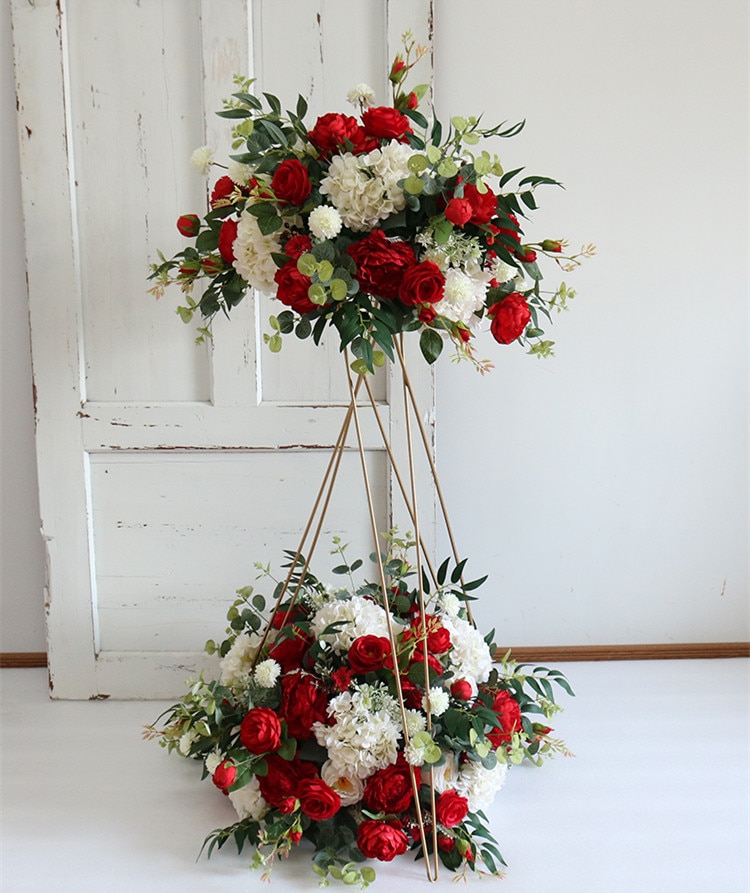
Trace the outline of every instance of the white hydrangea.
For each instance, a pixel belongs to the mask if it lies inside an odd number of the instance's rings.
[[[461,600],[451,591],[440,592],[439,601],[439,610],[443,613],[453,617],[458,616],[462,605]]]
[[[248,184],[252,175],[252,168],[248,165],[233,160],[229,160],[227,167],[227,174],[234,183],[239,186],[244,186]]]
[[[348,599],[336,599],[326,602],[316,613],[310,622],[316,638],[329,642],[334,650],[338,652],[347,651],[355,639],[364,635],[388,636],[388,627],[386,613],[382,607],[367,599],[355,597]],[[338,632],[322,635],[324,629],[335,623],[343,624]]]
[[[347,92],[347,99],[349,103],[362,109],[368,108],[374,105],[376,99],[374,89],[365,83],[360,83]]]
[[[491,651],[481,634],[471,623],[457,616],[442,614],[441,618],[443,625],[450,632],[452,647],[448,654],[448,664],[456,679],[465,679],[471,683],[480,683],[486,681],[489,677],[492,667],[493,660]]]
[[[320,193],[328,196],[341,215],[344,225],[357,232],[370,231],[382,220],[405,208],[406,202],[404,193],[397,183],[409,176],[408,161],[413,153],[407,145],[394,141],[361,156],[345,153],[333,157],[330,164],[328,174],[321,182]]]
[[[490,272],[493,279],[500,283],[506,282],[514,278],[518,273],[518,269],[506,263],[498,257],[494,259],[490,268]]]
[[[261,793],[257,776],[253,775],[248,783],[241,788],[233,791],[229,791],[228,795],[237,813],[240,820],[249,819],[253,821],[259,821],[266,815],[270,808]]]
[[[402,732],[398,717],[400,713],[398,704],[383,686],[361,685],[353,691],[347,691],[332,699],[326,711],[334,720],[333,726],[318,722],[314,724],[313,729],[318,744],[327,749],[329,759],[337,771],[345,775],[365,779],[378,770],[396,762],[399,742]]]
[[[487,769],[477,762],[467,761],[461,768],[454,786],[457,793],[467,799],[470,813],[487,808],[493,801],[496,794],[502,787],[505,781],[507,772],[507,765],[499,762],[493,769]]]
[[[190,161],[197,170],[203,175],[207,174],[213,162],[215,151],[213,148],[206,145],[195,149],[191,155]]]
[[[256,633],[242,633],[235,640],[227,653],[220,663],[220,681],[222,685],[232,688],[241,690],[247,687],[252,669],[252,664],[257,655],[261,639]]]
[[[468,325],[477,321],[475,313],[483,307],[487,289],[491,278],[490,274],[477,269],[473,270],[471,275],[458,269],[452,268],[445,271],[445,279],[444,296],[440,301],[433,305],[435,312],[439,315],[455,322]]]
[[[268,294],[273,294],[276,290],[274,276],[278,268],[272,257],[272,253],[281,253],[280,230],[268,235],[262,235],[256,217],[244,210],[239,219],[236,238],[233,244],[235,259],[233,264],[238,273],[253,287]]]
[[[449,693],[442,688],[432,687],[429,693],[429,703],[427,696],[423,696],[422,705],[426,713],[429,708],[432,716],[439,717],[447,710],[450,705]]]
[[[342,806],[348,806],[361,801],[364,790],[364,781],[355,775],[347,774],[342,767],[328,759],[321,768],[321,779],[340,795]]]
[[[324,205],[321,205],[312,210],[309,216],[308,223],[311,234],[316,238],[322,240],[335,238],[340,232],[342,228],[342,220],[340,215],[336,208]]]
[[[262,688],[270,688],[274,686],[281,673],[281,665],[276,661],[270,658],[257,664],[254,673],[255,682]]]

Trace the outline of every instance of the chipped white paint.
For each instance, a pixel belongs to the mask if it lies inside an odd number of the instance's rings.
[[[336,345],[318,352],[309,345],[288,344],[277,358],[261,348],[269,308],[246,300],[230,325],[219,319],[212,348],[195,348],[193,328],[181,326],[174,314],[176,294],[155,303],[146,293],[147,262],[161,247],[168,255],[183,246],[173,224],[178,214],[203,208],[206,191],[186,161],[196,144],[226,142],[226,131],[213,113],[231,88],[231,74],[248,71],[288,105],[302,91],[315,114],[344,107],[346,90],[357,81],[370,81],[386,101],[385,73],[406,27],[422,42],[429,40],[431,3],[333,0],[247,3],[243,0],[154,0],[148,3],[101,4],[98,0],[52,3],[12,0],[35,383],[41,511],[48,556],[48,627],[50,672],[54,697],[169,697],[180,691],[186,677],[206,660],[199,652],[206,638],[222,632],[223,612],[235,589],[254,580],[253,561],[278,559],[282,548],[294,548],[313,501],[327,454],[339,431],[346,395]],[[326,531],[344,533],[359,553],[371,551],[364,514],[357,518],[361,477],[354,453],[345,456]],[[384,527],[400,515],[376,425],[363,415],[370,470],[380,489],[379,516]],[[396,440],[403,431],[401,398],[384,375],[377,390],[385,423]],[[433,406],[432,376],[420,361],[411,368],[424,410]],[[434,540],[434,508],[429,485],[420,494],[426,540]],[[326,542],[319,558],[328,562]]]

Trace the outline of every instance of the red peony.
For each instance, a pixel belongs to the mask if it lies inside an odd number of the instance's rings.
[[[521,730],[521,711],[518,702],[506,691],[502,690],[495,695],[491,709],[494,710],[501,727],[493,727],[486,735],[494,748],[510,742],[513,732]]]
[[[495,194],[491,189],[487,188],[484,193],[480,192],[474,184],[466,184],[464,188],[464,199],[470,203],[472,210],[470,222],[476,224],[487,224],[494,216],[497,209],[497,198]]]
[[[281,726],[278,716],[273,710],[263,707],[255,707],[250,709],[241,722],[240,731],[240,740],[244,747],[255,755],[271,753],[277,750],[281,742]]]
[[[508,344],[522,335],[531,318],[531,313],[525,298],[522,294],[515,292],[490,307],[487,314],[492,317],[491,332],[496,341],[502,344]]]
[[[279,202],[297,206],[302,205],[309,196],[312,190],[312,186],[306,166],[295,157],[281,162],[274,173],[271,183],[271,187]]]
[[[411,131],[409,118],[393,107],[373,107],[364,111],[361,116],[366,135],[381,139],[400,139]]]
[[[291,261],[275,273],[274,280],[277,285],[277,298],[284,304],[300,314],[311,312],[318,307],[308,299],[308,291],[312,280],[298,271],[296,261]]]
[[[383,231],[376,229],[359,241],[350,246],[347,250],[357,266],[356,277],[362,291],[386,299],[393,299],[398,296],[399,288],[404,273],[408,268],[417,265],[413,249],[408,243],[398,240],[388,240]]]
[[[370,635],[365,635],[354,640],[348,652],[348,661],[351,668],[355,673],[365,673],[377,671],[387,665],[391,656],[391,645],[389,639],[385,637]]]
[[[218,202],[228,198],[232,194],[236,187],[236,185],[228,175],[220,177],[217,181],[212,192],[210,202],[213,208]]]
[[[360,824],[357,831],[357,844],[365,858],[373,858],[382,861],[391,861],[397,856],[406,852],[408,848],[408,838],[397,821],[385,822],[368,819]]]
[[[186,237],[193,237],[198,234],[200,227],[200,220],[196,214],[189,214],[187,215],[181,215],[177,221],[177,227],[179,232]]]
[[[443,297],[445,282],[444,276],[437,265],[430,261],[424,261],[408,268],[405,272],[399,287],[398,296],[403,303],[409,306],[438,303]]]
[[[265,776],[257,776],[260,790],[263,797],[271,806],[279,808],[284,804],[297,799],[300,783],[304,780],[318,777],[317,767],[309,761],[296,759],[288,761],[274,754],[266,757],[267,772]]]
[[[454,827],[462,822],[468,814],[468,802],[466,798],[461,796],[453,789],[448,789],[438,797],[436,805],[436,817],[438,822],[445,827],[450,828]]]
[[[445,209],[445,216],[453,225],[462,227],[470,221],[474,212],[471,204],[467,199],[461,198],[452,198],[448,203]]]
[[[236,768],[232,762],[228,760],[224,760],[214,771],[212,778],[213,783],[224,793],[228,794],[228,789],[235,781],[237,772]]]
[[[314,821],[322,821],[331,818],[341,808],[341,799],[338,793],[329,786],[326,782],[319,778],[310,778],[301,781],[298,788],[298,796],[302,811]]]
[[[219,251],[223,259],[227,264],[231,264],[235,259],[233,245],[237,235],[238,221],[234,219],[228,219],[223,222],[219,231],[218,244]]]
[[[326,718],[327,694],[319,685],[315,677],[303,671],[297,671],[283,676],[281,680],[282,695],[279,711],[280,717],[286,721],[289,735],[297,740],[305,740],[313,737],[312,726],[315,722],[325,722]]]
[[[310,141],[318,150],[323,157],[343,151],[351,151],[356,155],[375,147],[375,141],[367,139],[363,128],[354,117],[338,113],[328,113],[318,118],[316,124],[308,134]]]
[[[284,247],[285,254],[296,261],[303,254],[310,251],[312,247],[312,243],[310,237],[304,234],[298,234],[289,238]]]
[[[408,809],[413,801],[413,792],[410,768],[401,756],[398,762],[375,772],[367,781],[363,796],[363,802],[366,807],[374,812],[395,813],[403,813]]]

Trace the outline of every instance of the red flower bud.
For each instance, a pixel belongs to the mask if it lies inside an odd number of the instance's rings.
[[[545,239],[541,244],[541,246],[544,251],[558,253],[562,251],[562,245],[560,241],[556,240]]]
[[[467,700],[472,697],[472,686],[466,679],[459,679],[451,685],[450,692],[456,698],[462,700]]]
[[[416,93],[413,91],[408,95],[407,100],[406,107],[411,110],[416,109],[419,101]]]
[[[532,263],[536,260],[537,256],[536,252],[532,249],[527,246],[522,246],[522,251],[519,251],[516,253],[520,260],[526,263]]]
[[[188,214],[186,215],[181,215],[177,221],[177,227],[179,232],[186,237],[194,237],[199,232],[200,226],[200,220],[196,214]]]

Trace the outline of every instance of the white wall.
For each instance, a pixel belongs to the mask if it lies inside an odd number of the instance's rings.
[[[0,315],[0,385],[2,397],[0,422],[0,651],[45,651],[43,603],[43,556],[36,491],[36,468],[34,448],[33,408],[19,164],[16,134],[15,101],[9,4],[0,4],[0,144],[1,148],[0,257],[2,308]]]
[[[477,612],[482,626],[496,625],[499,641],[520,645],[734,640],[747,638],[747,86],[746,4],[740,0],[617,3],[571,0],[559,4],[437,0],[437,96],[451,84],[456,107],[438,109],[441,115],[486,111],[486,120],[528,118],[525,134],[500,146],[508,168],[518,166],[563,180],[568,190],[543,192],[535,219],[540,235],[597,243],[600,255],[568,281],[580,291],[569,314],[559,317],[551,334],[558,342],[556,357],[542,362],[484,339],[481,354],[492,357],[497,369],[485,379],[442,358],[438,374],[439,465],[457,537],[476,574],[491,573]],[[33,448],[33,427],[8,16],[6,5],[0,13],[2,49],[2,368],[2,651],[44,649],[42,598],[43,556],[39,540]]]

